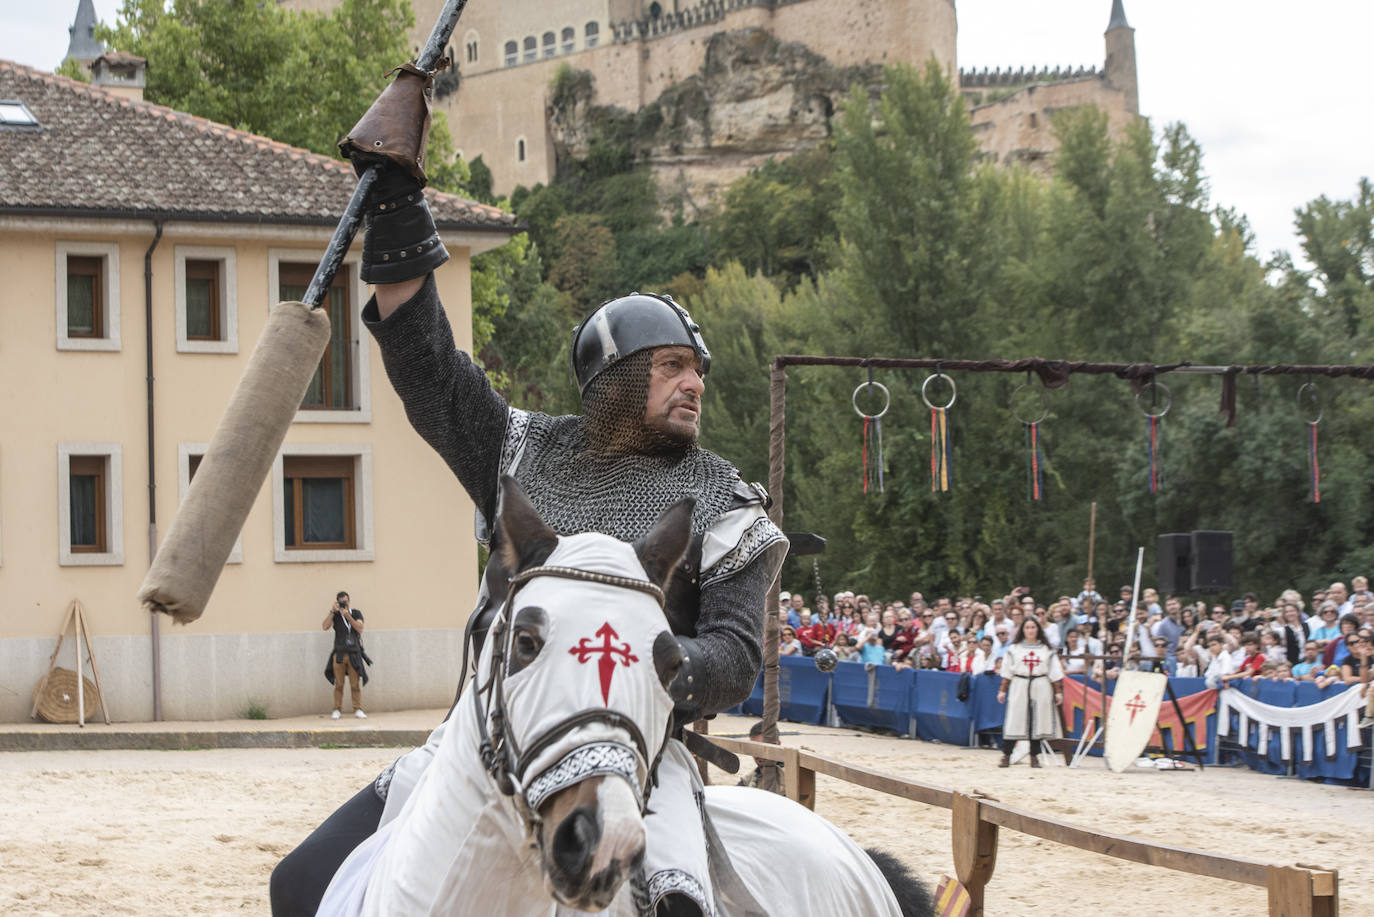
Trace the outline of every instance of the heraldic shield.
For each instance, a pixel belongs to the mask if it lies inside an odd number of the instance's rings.
[[[1167,683],[1167,677],[1161,673],[1133,671],[1123,671],[1118,679],[1106,720],[1105,756],[1108,765],[1113,772],[1122,772],[1138,759],[1155,730],[1160,706]]]

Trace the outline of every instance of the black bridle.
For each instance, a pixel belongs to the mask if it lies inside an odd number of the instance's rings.
[[[646,765],[646,777],[639,791],[641,815],[645,814],[651,789],[657,782],[658,767],[672,730],[672,716],[652,758],[642,731],[632,719],[612,710],[588,708],[566,717],[536,737],[522,750],[510,731],[503,684],[508,674],[508,639],[512,638],[510,620],[515,597],[524,584],[537,577],[549,576],[591,582],[639,591],[653,597],[661,609],[665,602],[664,592],[659,586],[649,581],[562,566],[540,565],[521,571],[509,579],[509,590],[490,635],[492,654],[486,682],[472,691],[480,739],[480,755],[484,767],[502,794],[512,798],[529,834],[541,823],[541,818],[528,802],[525,788],[528,768],[540,753],[578,727],[592,723],[599,723],[626,730],[634,744],[633,750]]]

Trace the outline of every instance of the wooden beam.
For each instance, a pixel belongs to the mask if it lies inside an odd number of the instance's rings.
[[[1078,827],[986,800],[978,808],[982,819],[1019,832],[1092,852],[1153,866],[1160,866],[1191,874],[1261,886],[1269,885],[1269,866],[1258,861],[1169,846]]]
[[[844,764],[802,750],[799,754],[799,762],[802,767],[855,784],[903,798],[948,809],[952,806],[953,793],[949,790],[899,778],[863,767]]]

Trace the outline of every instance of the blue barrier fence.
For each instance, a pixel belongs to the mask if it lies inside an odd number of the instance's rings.
[[[927,670],[898,670],[892,667],[841,662],[832,674],[818,671],[809,657],[785,656],[780,659],[779,684],[780,719],[819,726],[828,722],[886,729],[905,736],[963,746],[977,745],[980,733],[993,741],[999,740],[1005,708],[995,700],[1000,680],[994,673],[969,677],[961,694],[961,674]],[[1337,730],[1336,755],[1328,757],[1322,727],[1314,729],[1312,762],[1302,762],[1302,738],[1295,729],[1292,739],[1292,759],[1297,776],[1363,786],[1370,784],[1369,768],[1358,752],[1346,749],[1346,723],[1340,719],[1333,727]],[[1233,683],[1234,688],[1265,704],[1281,707],[1298,707],[1317,703],[1345,690],[1341,685],[1318,690],[1314,684],[1251,679]],[[1289,762],[1282,761],[1278,731],[1272,730],[1263,753],[1257,748],[1258,730],[1251,729],[1247,747],[1236,752],[1249,768],[1270,774],[1289,774]],[[1215,763],[1225,752],[1218,745],[1215,708],[1206,717],[1206,761]],[[762,716],[763,682],[761,674],[749,699],[729,712]],[[1182,698],[1206,689],[1201,678],[1177,678],[1169,680],[1176,696]],[[1074,739],[1082,735],[1083,713],[1078,710],[1065,735]],[[1166,747],[1182,749],[1184,742],[1169,729],[1161,730]],[[1230,740],[1235,742],[1237,714],[1232,710]],[[1167,694],[1161,719],[1170,717]],[[1100,684],[1089,680],[1086,687],[1099,691]],[[1106,691],[1111,696],[1116,683],[1109,680]],[[1188,726],[1197,739],[1196,726]]]

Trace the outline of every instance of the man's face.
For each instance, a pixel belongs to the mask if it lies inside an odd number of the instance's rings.
[[[1317,659],[1319,652],[1319,648],[1315,643],[1309,642],[1304,645],[1304,656],[1307,662],[1312,662]]]
[[[800,612],[804,605],[804,597],[799,594],[793,594],[790,599],[793,609]]]
[[[700,371],[700,362],[694,351],[687,347],[672,346],[658,348],[653,351],[644,418],[645,425],[674,441],[685,444],[695,442],[700,430],[701,397],[704,391],[704,380]]]
[[[1167,613],[1172,617],[1177,617],[1181,610],[1181,604],[1176,598],[1171,598],[1166,600],[1165,607]]]
[[[1329,588],[1327,598],[1332,601],[1335,601],[1338,605],[1344,603],[1347,597],[1346,588],[1341,584],[1334,584]]]

